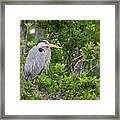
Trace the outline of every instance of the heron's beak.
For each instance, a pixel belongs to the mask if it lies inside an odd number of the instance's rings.
[[[56,45],[50,44],[50,48],[63,48]]]

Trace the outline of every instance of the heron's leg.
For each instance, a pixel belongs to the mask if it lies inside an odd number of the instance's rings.
[[[38,92],[38,85],[36,84],[37,78],[36,76],[32,81],[32,85],[33,89],[32,89],[34,96],[36,96]]]
[[[36,78],[32,80],[32,84],[35,84],[36,79],[35,81]]]

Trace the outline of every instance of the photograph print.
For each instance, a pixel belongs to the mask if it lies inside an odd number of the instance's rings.
[[[20,23],[20,100],[100,100],[100,20],[21,20]]]

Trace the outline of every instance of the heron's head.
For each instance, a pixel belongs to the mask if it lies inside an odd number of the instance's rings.
[[[42,40],[44,41],[40,41],[40,42],[37,46],[39,47],[39,51],[42,52],[43,51],[50,50],[50,48],[63,48],[56,45],[50,43],[46,40]]]

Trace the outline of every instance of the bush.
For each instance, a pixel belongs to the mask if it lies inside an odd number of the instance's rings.
[[[96,100],[100,98],[100,42],[100,21],[98,20],[22,20],[20,25],[22,32],[21,31],[20,44],[20,79],[21,85],[20,83],[21,93],[20,91],[21,96],[21,100],[48,100],[46,99],[55,100],[61,100],[59,99],[68,100]],[[44,71],[34,79],[34,83],[33,81],[27,81],[25,80],[24,71],[24,67],[26,59],[28,52],[29,51],[36,45],[41,41],[39,40],[48,40],[48,42],[62,47],[62,49],[54,49],[56,48],[51,49],[51,58],[50,69],[47,75]],[[81,74],[80,75],[79,77],[75,72],[72,72],[76,70],[73,68],[77,65],[78,65],[78,61],[82,61],[80,67],[79,65],[78,68],[82,68],[77,72]],[[35,30],[35,33],[31,33],[31,30]],[[24,28],[28,28],[26,30],[26,32]]]
[[[24,78],[24,73],[21,68],[21,99],[28,100],[45,100],[43,99],[58,100],[62,99],[65,100],[95,100],[99,99],[100,93],[100,81],[95,75],[94,77],[88,76],[84,73],[80,78],[76,73],[72,72],[71,75],[67,75],[64,71],[64,66],[66,65],[56,63],[55,66],[53,63],[50,67],[50,70],[48,74],[46,74],[43,72],[40,76],[39,74],[35,80],[35,83],[32,84],[32,81],[26,81]]]

